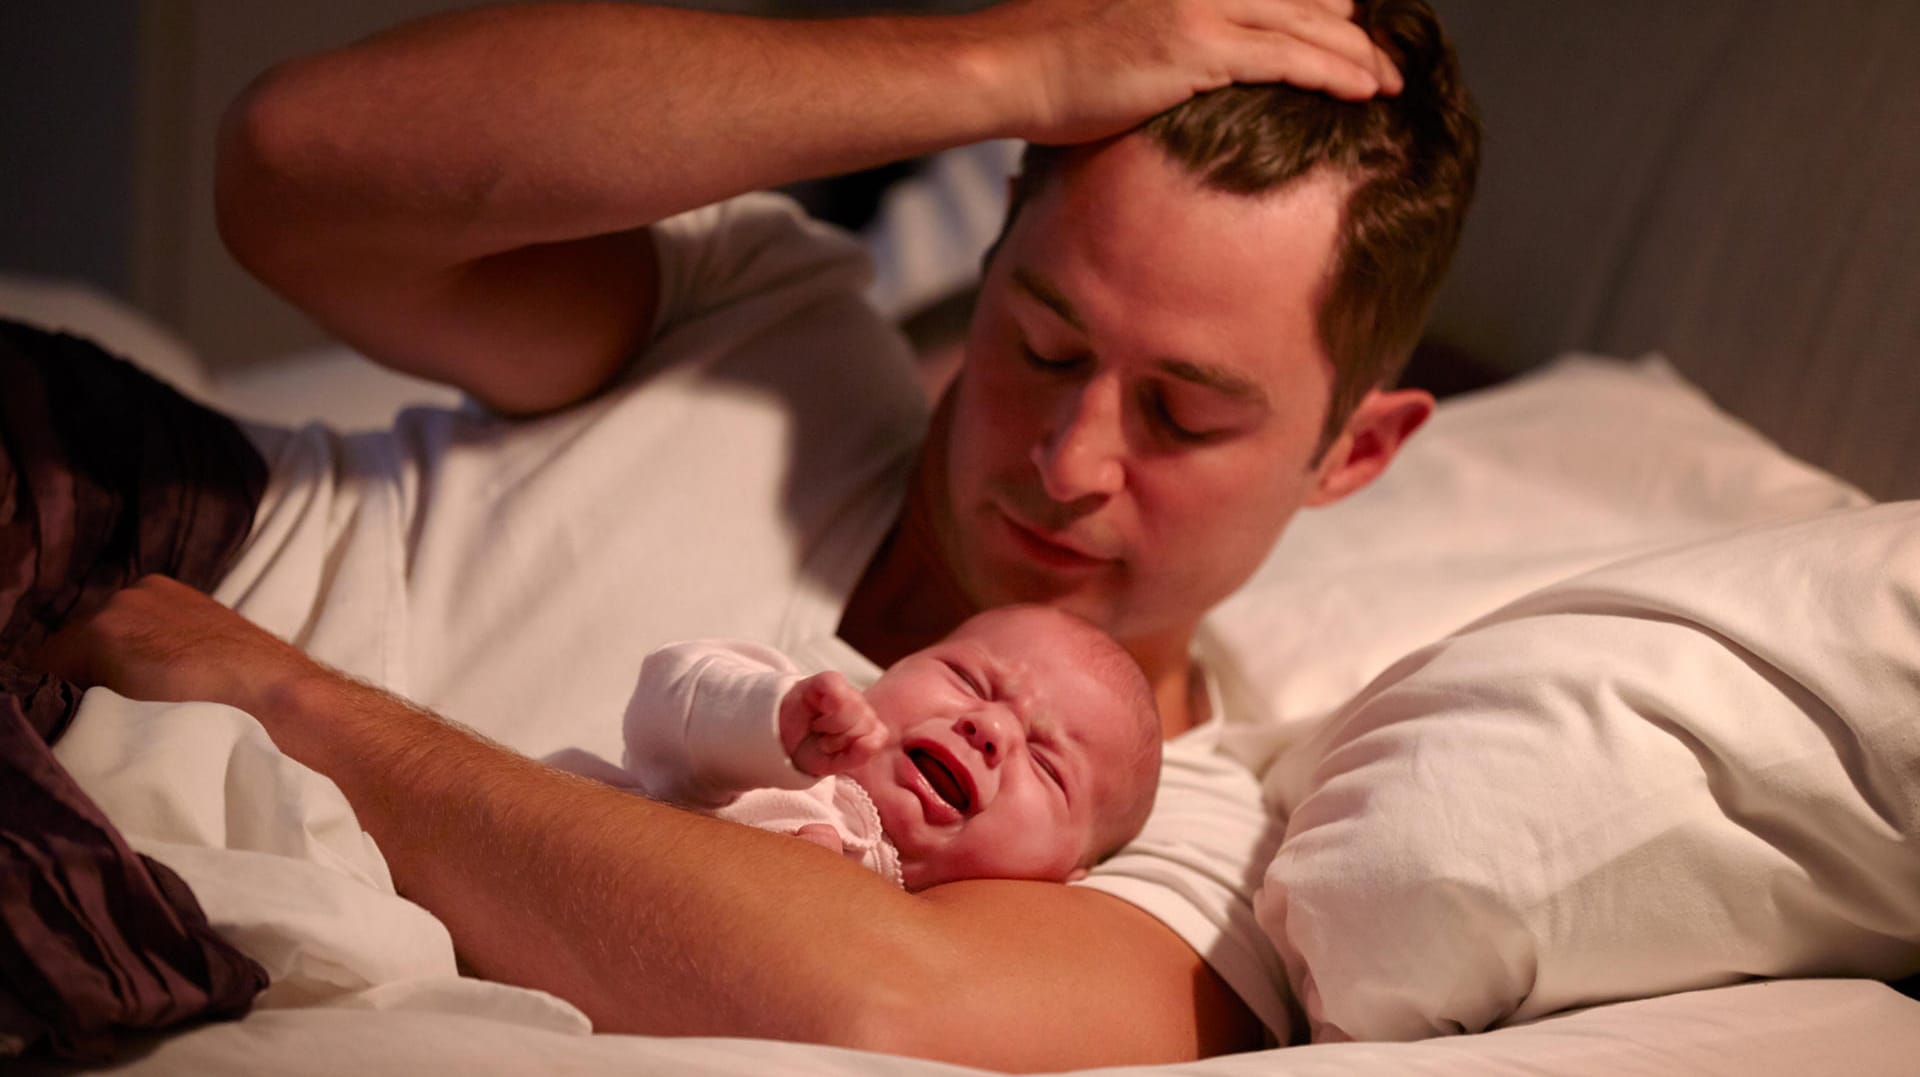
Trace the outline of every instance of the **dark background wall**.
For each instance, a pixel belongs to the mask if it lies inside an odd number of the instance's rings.
[[[0,29],[0,272],[23,272],[83,279],[131,299],[138,46],[136,0],[7,0]]]

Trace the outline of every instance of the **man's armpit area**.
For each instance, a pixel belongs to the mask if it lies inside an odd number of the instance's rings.
[[[649,231],[644,229],[516,249],[468,265],[447,296],[449,308],[466,313],[470,320],[454,331],[462,338],[439,349],[443,377],[502,415],[531,415],[557,410],[605,389],[647,344],[659,305],[659,262]]]

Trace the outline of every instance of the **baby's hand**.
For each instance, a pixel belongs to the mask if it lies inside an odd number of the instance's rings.
[[[831,825],[823,823],[807,823],[795,830],[795,836],[825,848],[838,855],[844,855],[844,845],[838,832]]]
[[[831,671],[810,676],[795,684],[782,701],[779,715],[782,742],[795,766],[804,773],[818,777],[845,772],[867,761],[885,745],[888,733],[863,696],[842,674]]]

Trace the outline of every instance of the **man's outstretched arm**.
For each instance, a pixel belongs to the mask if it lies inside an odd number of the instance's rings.
[[[1108,895],[1049,883],[978,881],[910,895],[815,845],[647,802],[522,758],[378,690],[333,674],[196,591],[154,576],[120,593],[101,614],[55,638],[44,658],[64,674],[142,699],[214,699],[253,712],[282,749],[336,781],[384,852],[401,891],[442,918],[470,967],[491,978],[550,990],[582,1007],[602,1031],[751,1036],[839,1044],[1014,1070],[1184,1059],[1258,1045],[1258,1023],[1191,950],[1156,920]]]
[[[642,225],[735,193],[845,171],[995,136],[1070,143],[1116,133],[1200,91],[1234,81],[1284,81],[1362,98],[1398,76],[1348,17],[1349,0],[1018,0],[967,16],[774,21],[630,4],[555,3],[481,8],[432,18],[271,70],[237,102],[223,131],[217,171],[219,224],[231,250],[250,270],[341,337],[385,364],[460,386],[504,412],[560,407],[597,389],[631,356],[649,328],[657,281]]]

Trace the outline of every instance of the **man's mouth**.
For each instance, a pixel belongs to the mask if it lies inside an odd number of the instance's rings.
[[[1015,542],[1030,559],[1056,569],[1090,569],[1106,564],[1109,559],[1092,554],[1075,545],[1060,540],[1049,533],[1027,525],[1019,519],[1003,512],[1002,517]]]
[[[925,779],[935,795],[963,816],[971,815],[974,798],[967,780],[944,760],[926,748],[915,748],[908,751],[908,758]]]

